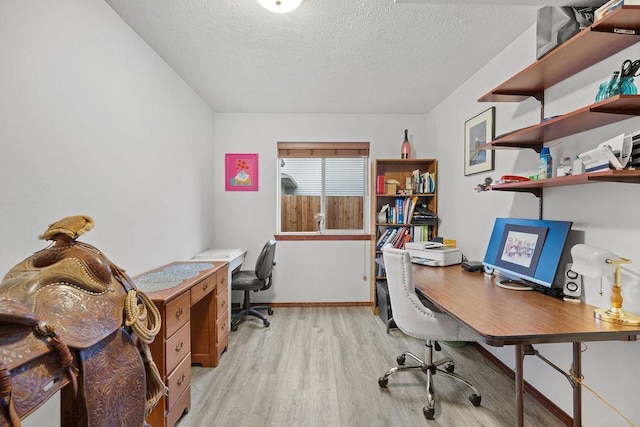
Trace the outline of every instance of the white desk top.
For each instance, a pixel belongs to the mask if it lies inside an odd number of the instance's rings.
[[[230,262],[238,258],[244,257],[247,251],[246,249],[236,248],[230,249],[209,249],[198,254],[194,256],[194,259],[206,260],[221,261],[228,261]]]

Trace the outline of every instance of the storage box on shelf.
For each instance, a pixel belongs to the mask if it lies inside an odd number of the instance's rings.
[[[397,247],[402,247],[406,241],[429,240],[437,236],[437,161],[433,159],[375,159],[372,168],[374,186],[372,192],[372,235],[374,239],[371,244],[371,297],[372,309],[377,313],[376,292],[376,282],[386,281],[382,259],[382,245],[390,243]],[[389,209],[383,216],[379,214],[384,205],[389,205]],[[385,184],[390,181],[400,184]]]
[[[541,101],[544,117],[544,90],[640,41],[640,6],[624,5],[599,20],[557,48],[478,99],[479,102],[519,102],[532,96]],[[634,117],[640,116],[640,95],[617,95],[566,114],[546,120],[531,126],[501,135],[481,147],[485,149],[530,148],[540,152],[544,143],[550,141]],[[531,192],[540,198],[543,188],[548,187],[583,184],[600,181],[615,182],[640,183],[640,170],[610,170],[601,172],[516,183],[494,185],[491,189],[505,191],[522,191]],[[620,34],[620,29],[630,30],[636,34]]]

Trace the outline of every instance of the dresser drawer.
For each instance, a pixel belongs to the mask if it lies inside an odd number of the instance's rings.
[[[191,295],[191,305],[193,305],[200,300],[206,295],[216,289],[217,281],[217,275],[218,274],[214,273],[196,284],[190,289]]]
[[[167,379],[168,393],[166,397],[167,399],[167,407],[170,411],[174,405],[185,390],[189,387],[191,378],[191,356],[190,352],[179,364],[177,368],[169,375]]]
[[[167,411],[166,418],[166,427],[174,427],[180,418],[185,412],[189,412],[191,408],[190,395],[190,387],[188,387],[179,398],[171,410]]]
[[[165,372],[170,373],[178,364],[191,350],[190,332],[191,322],[188,322],[179,329],[179,330],[166,341],[165,348],[166,355],[165,362]]]
[[[224,291],[228,291],[229,284],[228,283],[228,267],[224,267],[217,272],[217,293],[219,294],[223,292]]]
[[[228,323],[228,312],[226,309],[223,313],[218,313],[218,318],[216,322],[216,344],[220,343],[222,339],[226,335],[228,335],[229,324]]]
[[[189,291],[186,291],[176,299],[168,303],[165,307],[165,319],[162,320],[165,322],[165,339],[167,339],[181,327],[190,320],[190,303],[191,299]]]
[[[228,305],[229,294],[228,289],[224,288],[223,292],[218,293],[216,296],[216,308],[217,318],[220,318],[221,314],[221,313],[226,312],[224,313],[228,312]]]

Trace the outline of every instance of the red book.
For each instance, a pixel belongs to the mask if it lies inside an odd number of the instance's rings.
[[[376,193],[379,194],[385,194],[385,179],[384,175],[378,175],[377,178],[376,189]]]

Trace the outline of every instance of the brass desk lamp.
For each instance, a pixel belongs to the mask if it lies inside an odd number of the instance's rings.
[[[609,309],[594,309],[594,316],[599,319],[608,322],[629,325],[640,325],[640,316],[624,312],[622,309],[623,301],[621,293],[621,266],[624,264],[629,264],[633,261],[620,257],[607,250],[583,244],[577,244],[571,248],[571,253],[573,261],[572,270],[584,276],[592,278],[602,278],[610,274],[614,269],[614,282],[611,289],[612,293],[610,298],[611,306]]]

